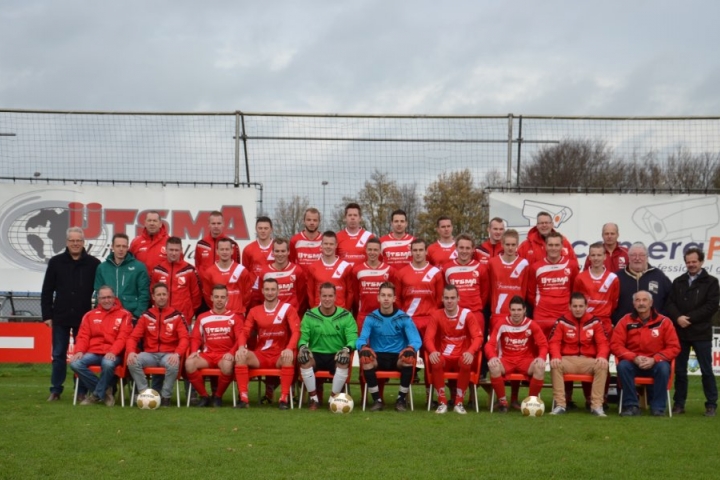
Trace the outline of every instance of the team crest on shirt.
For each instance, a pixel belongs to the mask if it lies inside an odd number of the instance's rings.
[[[659,329],[653,329],[651,330],[652,334],[652,337],[659,337]]]
[[[594,330],[590,329],[586,330],[586,337],[589,338],[593,338],[594,334]]]
[[[297,281],[296,280],[296,275],[292,274],[294,275],[290,275],[290,280],[293,282]]]
[[[654,294],[658,294],[659,289],[659,285],[657,281],[650,281],[648,286],[648,290],[652,293]]]
[[[173,333],[174,328],[174,324],[172,323],[167,323],[166,326],[166,333],[171,334]]]
[[[121,324],[123,319],[120,317],[115,319],[114,329],[117,330],[118,330]]]
[[[568,276],[571,274],[571,270],[569,268],[565,268],[564,271],[565,275],[569,275]]]
[[[526,337],[530,337],[532,335],[532,331],[528,328],[527,330],[526,328],[525,335]]]
[[[165,246],[161,246],[161,250],[160,251],[161,255],[165,255],[166,253],[166,248]]]
[[[472,275],[474,276],[472,277],[478,278],[479,276],[479,272],[477,270],[473,270]]]
[[[184,276],[180,276],[179,278],[178,276],[178,283],[181,285],[185,285],[186,283],[186,278]]]

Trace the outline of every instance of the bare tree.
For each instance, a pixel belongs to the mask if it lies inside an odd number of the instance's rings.
[[[665,168],[666,183],[668,188],[685,190],[694,189],[706,189],[713,188],[715,177],[720,166],[720,155],[707,152],[694,156],[687,148],[680,147],[668,156]]]
[[[356,194],[363,211],[363,216],[366,222],[365,228],[379,236],[384,235],[389,230],[390,220],[390,212],[401,207],[402,196],[396,181],[392,180],[387,173],[383,173],[375,170],[368,181],[366,181],[362,189]]]
[[[295,195],[288,201],[282,199],[278,202],[273,219],[274,232],[276,236],[281,236],[289,239],[296,233],[300,231],[304,228],[303,219],[304,213],[310,204],[309,198]]]
[[[406,184],[399,187],[400,199],[400,207],[406,212],[408,225],[407,229],[409,234],[414,234],[418,231],[419,225],[419,216],[423,210],[422,205],[422,201],[417,192],[417,186],[416,182],[411,184]]]

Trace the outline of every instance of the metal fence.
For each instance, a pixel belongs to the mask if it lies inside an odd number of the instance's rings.
[[[28,292],[0,292],[0,323],[5,322],[36,322],[42,320],[39,294]]]
[[[660,161],[679,150],[695,155],[720,152],[720,117],[560,117],[529,115],[475,116],[326,115],[229,112],[166,113],[152,112],[91,112],[0,110],[0,177],[1,181],[32,182],[155,183],[253,185],[260,190],[260,211],[272,213],[279,200],[296,194],[325,211],[341,203],[343,196],[353,196],[374,171],[384,172],[401,185],[415,185],[419,194],[442,173],[469,169],[478,183],[508,188],[518,184],[518,171],[542,149],[565,140],[579,139],[605,142],[619,158],[642,163],[649,153]]]

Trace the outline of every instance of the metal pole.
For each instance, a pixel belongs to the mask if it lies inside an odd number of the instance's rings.
[[[239,180],[240,170],[240,132],[240,117],[238,112],[236,112],[235,117],[235,164],[234,183],[235,187],[238,187],[240,182]]]
[[[517,168],[517,180],[516,184],[518,188],[520,185],[520,178],[521,158],[522,136],[522,124],[523,118],[521,114],[519,117],[519,128],[518,139]]]
[[[246,174],[246,182],[250,184],[250,171],[248,154],[247,145],[247,137],[245,129],[244,115],[240,112],[239,112],[241,123],[242,131],[241,136],[243,143],[243,148],[245,160]]]
[[[324,179],[321,183],[323,188],[323,207],[322,216],[321,218],[323,219],[322,224],[324,228],[325,223],[325,219],[327,214],[326,211],[326,186],[327,186],[329,182],[325,180]]]
[[[513,115],[511,112],[508,116],[508,134],[507,141],[508,145],[507,150],[507,169],[506,182],[508,187],[511,186],[512,178],[512,147],[513,141],[512,137],[513,133]]]

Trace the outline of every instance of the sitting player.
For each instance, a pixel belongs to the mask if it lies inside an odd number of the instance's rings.
[[[430,322],[425,333],[424,345],[428,352],[429,366],[431,373],[433,386],[436,390],[438,395],[438,405],[436,413],[443,414],[448,410],[448,403],[445,393],[444,372],[458,372],[457,385],[455,395],[454,412],[461,414],[466,413],[463,403],[466,390],[469,384],[470,374],[476,356],[482,344],[482,336],[481,327],[475,315],[468,309],[458,307],[459,299],[458,288],[451,284],[444,286],[443,299],[444,308],[433,312]]]
[[[310,396],[309,410],[317,410],[320,402],[320,396],[317,390],[315,370],[326,371],[333,373],[332,391],[333,396],[340,393],[348,377],[351,360],[351,355],[357,339],[357,325],[351,313],[343,308],[336,306],[336,287],[332,283],[326,282],[319,287],[320,305],[307,311],[302,319],[298,353],[298,361],[302,378]]]
[[[197,407],[206,407],[212,405],[216,407],[222,407],[222,396],[233,379],[234,356],[236,352],[237,341],[242,332],[243,320],[241,316],[234,312],[226,309],[228,298],[228,289],[223,285],[215,285],[212,289],[211,300],[213,309],[198,316],[191,335],[190,348],[191,353],[186,360],[186,372],[188,380],[200,395]],[[199,370],[208,368],[219,368],[221,372],[212,400],[209,397]]]
[[[236,408],[248,408],[249,404],[248,390],[249,376],[249,368],[280,368],[281,397],[279,403],[279,409],[284,410],[290,409],[289,398],[294,372],[293,362],[296,348],[300,335],[300,321],[296,309],[288,303],[280,302],[278,297],[279,291],[278,280],[266,277],[262,284],[264,303],[251,309],[245,321],[242,333],[238,341],[239,347],[235,356],[236,365],[235,373],[241,398]],[[247,340],[255,329],[257,329],[257,348],[253,351],[247,349]]]
[[[519,296],[514,296],[509,303],[510,315],[504,319],[496,323],[485,347],[485,353],[487,357],[492,386],[498,398],[498,412],[507,414],[508,404],[505,392],[504,376],[513,373],[520,373],[530,376],[529,396],[538,396],[543,386],[545,369],[545,360],[548,350],[548,344],[541,328],[530,319],[525,316],[526,312],[525,301]]]
[[[385,281],[379,288],[378,300],[380,308],[370,313],[365,319],[361,334],[356,343],[366,383],[374,401],[371,411],[379,411],[384,409],[384,404],[380,395],[376,371],[401,371],[400,384],[398,397],[395,406],[396,411],[406,411],[406,396],[409,390],[416,358],[416,353],[422,343],[418,330],[411,318],[404,312],[394,307],[396,299],[394,283]]]

